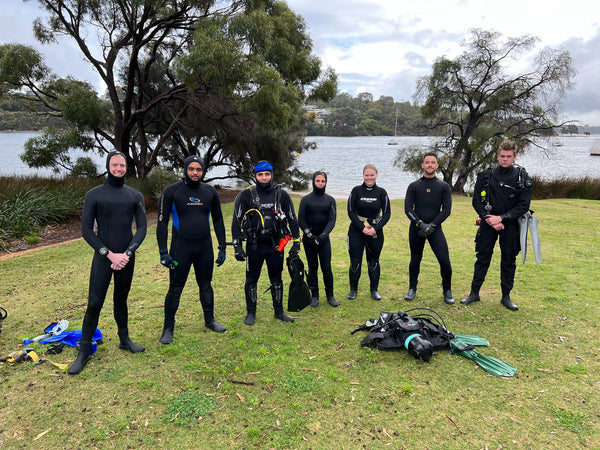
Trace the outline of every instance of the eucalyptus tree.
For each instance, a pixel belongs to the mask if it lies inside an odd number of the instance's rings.
[[[519,73],[511,64],[520,65],[519,57],[533,49],[538,40],[530,36],[503,39],[500,33],[476,29],[471,32],[471,38],[463,43],[467,49],[455,59],[439,57],[433,65],[431,74],[418,80],[415,99],[421,105],[421,112],[426,121],[427,128],[438,131],[446,139],[438,146],[440,167],[445,181],[451,184],[454,192],[464,192],[466,181],[477,171],[493,164],[499,141],[505,138],[512,138],[519,142],[522,148],[535,143],[534,136],[552,133],[553,129],[565,125],[557,122],[561,98],[572,86],[572,80],[575,74],[570,54],[563,50],[543,49],[535,57],[530,68]],[[422,158],[416,148],[399,156],[396,163],[402,165],[408,170],[419,171]]]
[[[129,161],[129,175],[145,177],[161,158],[173,158],[208,148],[209,161],[229,165],[234,176],[250,158],[229,155],[229,142],[261,134],[281,136],[287,132],[296,133],[302,100],[309,96],[328,98],[335,94],[336,83],[334,71],[321,71],[320,61],[311,55],[312,45],[303,20],[279,0],[36,0],[47,15],[34,21],[35,36],[42,43],[52,43],[62,38],[73,39],[81,53],[99,75],[105,90],[104,99],[100,98],[91,85],[71,78],[59,79],[49,71],[35,49],[21,46],[16,50],[30,54],[30,64],[16,67],[0,66],[0,84],[5,92],[11,89],[13,94],[24,95],[44,106],[46,110],[67,120],[74,128],[66,131],[73,139],[61,141],[72,144],[88,144],[86,137],[91,132],[94,139],[94,147],[103,151],[115,149],[124,153]],[[292,155],[303,150],[303,140],[299,136],[284,161],[284,172],[293,162]],[[266,158],[280,151],[279,142],[261,150]],[[45,151],[43,136],[32,147],[34,153]],[[237,151],[253,147],[251,142],[245,142]],[[190,120],[204,122],[202,126],[190,126]],[[177,161],[166,162],[177,167]],[[53,137],[63,132],[54,130]]]

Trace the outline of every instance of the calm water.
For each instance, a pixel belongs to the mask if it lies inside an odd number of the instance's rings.
[[[414,146],[427,146],[430,142],[430,138],[422,137],[398,137],[399,146],[388,146],[389,136],[347,138],[339,137],[313,137],[308,139],[317,142],[317,149],[300,155],[298,162],[300,169],[311,172],[322,170],[328,173],[328,183],[327,192],[337,198],[346,198],[353,186],[362,183],[362,167],[369,162],[375,164],[379,171],[377,184],[386,189],[390,197],[394,199],[403,198],[408,184],[416,179],[417,175],[404,172],[392,164],[403,147]],[[548,150],[531,149],[526,155],[517,158],[517,163],[525,166],[530,174],[541,176],[546,179],[556,179],[564,176],[571,177],[592,176],[597,177],[600,172],[600,156],[590,156],[590,148],[600,146],[600,135],[586,137],[580,136],[563,136],[552,140],[552,145],[546,143]],[[2,162],[0,166],[0,175],[15,175],[36,174],[47,176],[54,174],[49,169],[30,169],[19,159],[25,140],[39,134],[28,132],[0,132],[0,155]],[[97,162],[101,168],[105,158],[97,156]],[[278,175],[275,170],[275,182]]]

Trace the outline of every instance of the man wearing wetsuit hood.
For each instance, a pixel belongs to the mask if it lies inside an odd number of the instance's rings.
[[[160,342],[167,345],[172,342],[175,323],[175,317],[180,301],[180,297],[193,264],[206,327],[216,332],[225,332],[226,328],[214,319],[214,292],[211,284],[214,266],[214,255],[210,229],[211,220],[217,237],[219,253],[216,262],[217,266],[221,266],[226,258],[226,243],[225,228],[219,195],[213,186],[201,182],[205,163],[200,157],[193,155],[186,158],[184,162],[184,179],[168,186],[163,192],[159,201],[158,218],[156,234],[159,248],[161,264],[170,269],[169,274],[170,282],[164,305],[164,324]],[[172,220],[172,234],[170,248],[167,250],[168,226],[170,216]]]
[[[232,224],[232,240],[234,244],[235,256],[238,261],[246,261],[245,297],[247,313],[244,323],[250,326],[254,325],[257,305],[257,285],[263,265],[266,261],[274,310],[274,317],[284,322],[294,322],[293,318],[283,312],[283,283],[282,279],[283,263],[283,248],[278,249],[283,236],[289,232],[294,240],[290,253],[298,253],[300,249],[300,233],[292,201],[288,194],[279,186],[272,186],[273,166],[267,161],[259,161],[254,168],[255,184],[240,192],[235,200]],[[242,244],[244,238],[247,242],[245,253]]]
[[[81,372],[88,361],[91,351],[93,335],[98,325],[99,317],[111,279],[114,275],[114,317],[117,324],[120,343],[119,347],[134,353],[144,352],[145,348],[130,341],[128,330],[128,313],[127,300],[134,272],[135,252],[145,238],[147,225],[143,197],[140,192],[124,184],[127,166],[125,155],[114,150],[107,155],[106,165],[108,176],[106,183],[89,190],[85,197],[82,214],[82,236],[94,250],[94,254],[91,269],[87,310],[83,319],[82,332],[77,359],[69,369],[68,374],[77,374]],[[135,217],[136,233],[132,234],[132,222]],[[95,222],[97,226],[97,233],[93,232]]]
[[[327,173],[318,171],[313,174],[312,184],[313,191],[301,199],[298,215],[299,226],[303,232],[303,244],[308,265],[307,283],[311,291],[312,298],[310,306],[317,307],[319,303],[318,270],[320,259],[327,301],[332,306],[336,307],[340,303],[334,298],[333,279],[331,264],[331,245],[329,236],[335,225],[336,219],[336,203],[333,197],[325,193],[327,181]]]

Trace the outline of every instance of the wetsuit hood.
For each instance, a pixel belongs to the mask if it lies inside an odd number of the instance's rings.
[[[192,155],[187,157],[184,161],[184,176],[183,180],[186,185],[191,188],[195,190],[199,186],[201,181],[195,181],[190,178],[187,173],[188,166],[192,163],[195,162],[199,163],[201,166],[204,173],[204,162],[202,158],[196,155]]]
[[[267,161],[262,160],[258,162],[253,169],[254,179],[256,186],[266,191],[272,187],[273,173],[273,168],[272,164]],[[271,180],[267,183],[260,183],[256,178],[256,172],[262,172],[267,171],[271,172]]]
[[[106,182],[110,185],[118,187],[124,185],[125,176],[121,177],[116,177],[110,173],[110,160],[115,156],[119,155],[123,157],[127,162],[127,159],[123,153],[118,151],[112,151],[107,155],[106,164],[106,168],[108,177]]]
[[[318,171],[313,174],[312,180],[312,184],[313,192],[317,195],[322,195],[325,193],[327,181],[327,176],[326,172]],[[320,175],[324,176],[326,183],[324,187],[320,188],[316,187],[315,180],[318,175]]]

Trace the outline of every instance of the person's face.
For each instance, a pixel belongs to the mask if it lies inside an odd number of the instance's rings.
[[[439,165],[437,161],[437,158],[433,156],[426,156],[421,166],[426,177],[431,177],[435,176],[437,168],[439,167]]]
[[[109,164],[109,170],[110,174],[118,178],[125,176],[126,172],[126,162],[124,157],[120,155],[115,155],[110,159]]]
[[[375,184],[377,176],[377,172],[373,169],[369,168],[363,171],[363,178],[366,185],[369,187],[373,186]]]
[[[191,180],[195,182],[200,180],[202,176],[203,172],[203,170],[201,164],[197,162],[193,162],[188,165],[187,170],[187,175]]]
[[[514,163],[516,159],[516,153],[510,150],[500,150],[497,157],[499,164],[502,168],[506,168],[510,167]]]
[[[256,173],[256,178],[257,182],[266,184],[270,182],[272,177],[272,173],[269,171],[261,171]]]
[[[326,180],[324,176],[322,175],[317,175],[315,178],[315,186],[320,189],[324,188],[326,185]]]

